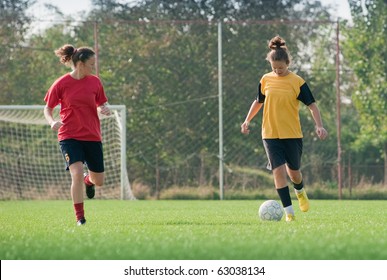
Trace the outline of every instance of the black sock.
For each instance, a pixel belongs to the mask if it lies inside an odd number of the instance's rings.
[[[286,187],[279,189],[277,189],[277,192],[281,200],[282,204],[284,208],[289,206],[292,205],[291,197],[290,196],[289,188],[287,185]]]
[[[300,190],[304,187],[303,180],[298,184],[297,184],[293,182],[294,187],[296,190]]]

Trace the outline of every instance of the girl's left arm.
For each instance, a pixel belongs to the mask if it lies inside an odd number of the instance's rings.
[[[98,112],[105,115],[110,115],[111,112],[109,107],[108,106],[108,102],[105,103],[97,107]]]
[[[316,103],[313,103],[308,106],[315,123],[316,127],[316,132],[319,138],[323,140],[328,136],[328,132],[327,131],[323,126],[322,120],[319,109]]]

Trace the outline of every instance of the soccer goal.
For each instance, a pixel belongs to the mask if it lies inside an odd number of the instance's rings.
[[[71,178],[69,172],[65,170],[64,162],[57,139],[57,133],[51,130],[44,117],[43,111],[44,106],[27,106],[2,105],[0,109],[0,200],[27,199],[70,199],[70,192]],[[101,188],[96,188],[96,197],[103,199],[134,199],[127,174],[126,163],[126,109],[124,105],[109,105],[112,112],[110,116],[100,116],[101,120],[105,167],[105,185]],[[54,110],[54,117],[59,120],[59,107]]]

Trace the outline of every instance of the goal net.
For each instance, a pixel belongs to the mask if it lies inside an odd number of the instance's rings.
[[[46,121],[43,114],[44,106],[30,106],[0,106],[0,200],[33,199],[71,199],[70,192],[71,178],[69,172],[65,170],[65,164],[58,144],[57,133],[51,130]],[[105,182],[103,188],[96,188],[96,197],[103,199],[134,199],[127,174],[126,165],[126,110],[124,105],[109,105],[112,112],[111,116],[100,116],[103,142],[105,169]],[[55,108],[54,113],[55,118],[59,119],[59,108]]]

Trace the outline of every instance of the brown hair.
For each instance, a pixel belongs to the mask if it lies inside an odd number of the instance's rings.
[[[290,54],[286,45],[286,43],[284,39],[283,39],[278,35],[274,37],[269,41],[268,46],[271,50],[267,55],[266,60],[270,61],[268,62],[275,61],[284,61],[288,65],[290,64],[291,58]]]
[[[71,66],[71,62],[74,68],[79,61],[84,62],[85,62],[93,56],[95,55],[95,53],[91,48],[87,47],[75,48],[73,45],[67,44],[54,51],[55,55],[59,57],[61,63],[62,63],[68,66]]]

